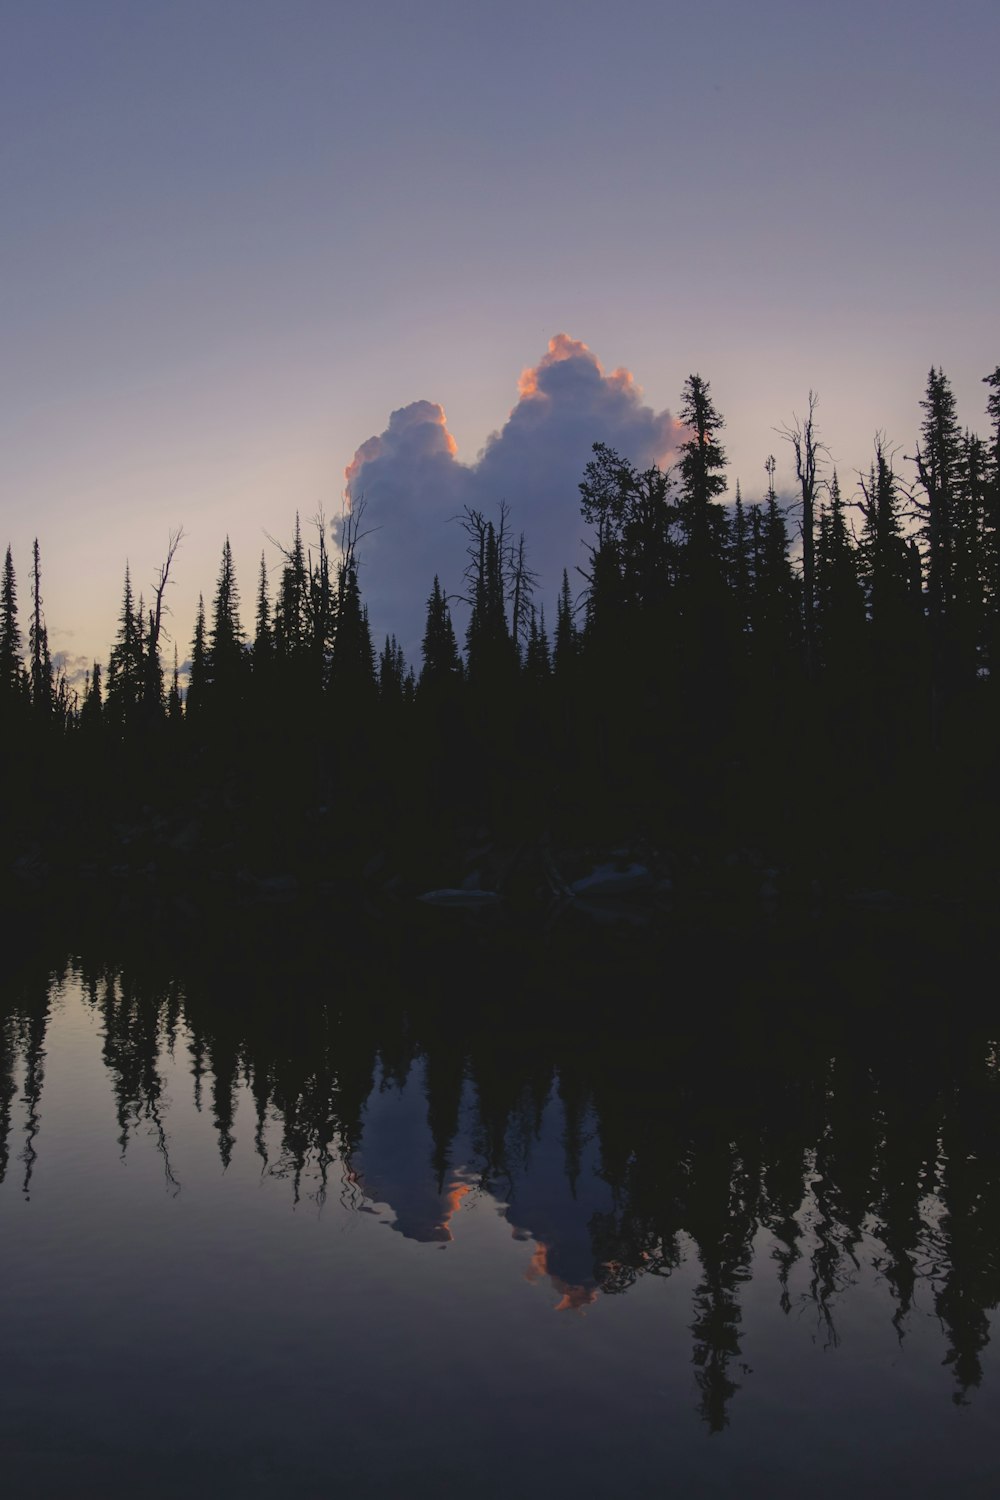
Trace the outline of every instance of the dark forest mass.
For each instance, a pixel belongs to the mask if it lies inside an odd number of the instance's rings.
[[[0,769],[5,790],[0,841],[6,880],[44,886],[53,876],[188,881],[205,874],[253,889],[286,874],[297,885],[346,890],[375,868],[385,883],[456,884],[470,843],[519,850],[646,847],[667,866],[750,892],[773,867],[788,892],[886,885],[916,894],[995,895],[1000,723],[1000,366],[986,378],[988,438],[963,430],[946,375],[930,370],[910,483],[898,473],[899,455],[881,434],[855,497],[846,495],[821,440],[812,396],[807,417],[781,431],[793,448],[799,491],[793,506],[778,500],[771,458],[762,501],[725,503],[724,421],[703,378],[687,378],[679,414],[688,433],[675,468],[640,471],[599,441],[579,487],[590,561],[583,577],[565,574],[550,631],[531,568],[530,536],[515,533],[509,507],[461,516],[469,541],[465,579],[431,579],[419,669],[410,668],[395,638],[375,648],[359,580],[366,521],[362,505],[346,518],[333,556],[322,521],[311,546],[297,521],[274,587],[262,558],[252,640],[244,633],[232,554],[227,540],[213,598],[199,609],[187,673],[163,671],[164,599],[180,535],[173,536],[150,605],[126,574],[119,624],[105,673],[96,665],[82,698],[55,676],[46,635],[37,542],[25,610],[8,549],[0,599]],[[547,856],[521,861],[521,886],[553,890],[560,878]],[[451,616],[458,600],[468,621],[461,650]],[[517,879],[503,893],[516,905]]]

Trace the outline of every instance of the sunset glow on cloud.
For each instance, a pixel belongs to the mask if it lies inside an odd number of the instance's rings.
[[[591,358],[600,372],[600,363],[594,359],[587,346],[581,341],[575,340],[561,332],[550,339],[547,352],[536,367],[529,367],[523,370],[518,382],[519,395],[523,399],[544,393],[539,389],[539,373],[550,365],[577,357]]]
[[[539,602],[552,605],[564,566],[572,571],[582,557],[578,486],[595,442],[606,442],[639,467],[671,463],[684,430],[667,409],[658,412],[644,403],[642,390],[629,370],[618,368],[609,373],[585,343],[558,332],[537,364],[524,370],[517,383],[518,398],[502,427],[491,435],[473,462],[461,462],[441,404],[421,399],[392,412],[386,429],[359,445],[345,473],[348,504],[365,500],[369,522],[378,529],[365,556],[372,563],[362,580],[377,638],[391,630],[415,656],[423,621],[422,611],[436,572],[449,595],[461,593],[465,535],[455,520],[466,506],[492,514],[502,500],[510,505],[513,530],[526,532],[529,564],[539,575]]]
[[[427,401],[417,401],[391,413],[387,430],[379,436],[374,436],[361,445],[345,470],[345,495],[348,500],[363,491],[362,474],[366,467],[374,464],[385,455],[390,455],[414,439],[425,457],[442,454],[453,458],[457,456],[457,443],[447,429],[445,411],[440,405]]]
[[[549,1248],[544,1242],[538,1242],[524,1275],[526,1281],[533,1285],[547,1277],[556,1291],[560,1293],[560,1301],[554,1305],[554,1312],[569,1311],[582,1313],[586,1308],[596,1302],[598,1295],[597,1285],[587,1286],[569,1283],[551,1271],[548,1264]]]

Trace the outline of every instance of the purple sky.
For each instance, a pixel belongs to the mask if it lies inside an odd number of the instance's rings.
[[[772,448],[787,481],[789,457],[772,430],[820,391],[819,423],[846,480],[867,460],[876,426],[911,453],[928,366],[939,363],[953,380],[964,422],[984,430],[982,377],[1000,361],[998,0],[761,3],[546,0],[509,4],[189,0],[8,0],[0,5],[0,543],[12,542],[25,607],[31,537],[42,539],[45,607],[54,649],[107,656],[127,557],[138,587],[152,580],[172,525],[186,526],[172,601],[182,657],[188,649],[198,589],[211,593],[227,531],[248,602],[265,531],[287,538],[295,513],[336,512],[354,451],[390,429],[390,414],[421,400],[443,406],[460,463],[470,468],[518,403],[517,379],[559,332],[586,343],[605,371],[630,370],[652,415],[675,410],[686,374],[703,373],[727,419],[731,475],[756,496]],[[524,413],[476,470],[483,503],[501,483],[517,524],[554,554],[557,513],[572,523],[585,418],[607,417],[588,437],[623,443],[628,431],[584,377],[537,442],[518,445]],[[379,630],[378,594],[428,590],[426,549],[412,550],[416,500],[385,489],[365,581]],[[533,481],[544,458],[555,487],[549,512]]]

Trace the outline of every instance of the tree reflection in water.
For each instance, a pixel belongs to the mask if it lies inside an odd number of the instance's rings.
[[[287,1179],[293,1198],[336,1196],[347,1209],[388,1203],[402,1235],[446,1246],[469,1194],[491,1194],[519,1239],[533,1243],[527,1279],[551,1283],[560,1311],[577,1312],[687,1263],[695,1272],[690,1328],[698,1411],[711,1432],[722,1430],[747,1371],[741,1348],[744,1295],[751,1276],[773,1265],[775,1300],[786,1315],[811,1308],[823,1343],[836,1345],[838,1310],[862,1268],[880,1278],[890,1297],[897,1336],[905,1339],[922,1286],[945,1332],[956,1402],[966,1401],[982,1379],[981,1359],[1000,1292],[1000,1095],[996,1027],[961,1013],[953,943],[943,944],[938,962],[896,932],[826,946],[822,963],[779,943],[748,952],[745,933],[711,949],[698,942],[631,966],[621,952],[604,962],[524,949],[500,959],[458,946],[411,965],[389,955],[355,964],[198,958],[168,970],[147,955],[107,967],[88,953],[23,967],[0,1018],[0,1179],[19,1171],[26,1194],[44,1141],[43,1079],[53,994],[71,981],[99,1019],[121,1153],[140,1129],[153,1135],[168,1189],[177,1192],[162,1060],[186,1052],[194,1105],[211,1115],[223,1168],[233,1154],[235,1102],[241,1086],[252,1096],[261,1171]]]

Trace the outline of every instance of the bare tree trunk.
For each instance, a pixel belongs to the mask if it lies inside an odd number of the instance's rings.
[[[815,563],[815,507],[819,464],[826,447],[818,441],[815,423],[815,413],[819,397],[811,390],[808,396],[808,414],[804,422],[793,418],[793,425],[780,428],[779,433],[792,444],[802,499],[801,531],[803,550],[802,559],[803,581],[803,631],[806,674],[812,677],[814,650]]]
[[[143,701],[146,719],[152,720],[160,706],[159,645],[164,609],[164,597],[174,557],[184,535],[182,526],[169,534],[166,558],[159,570],[157,583],[154,587],[154,604],[149,613],[149,633],[147,642],[145,680],[143,686]]]

